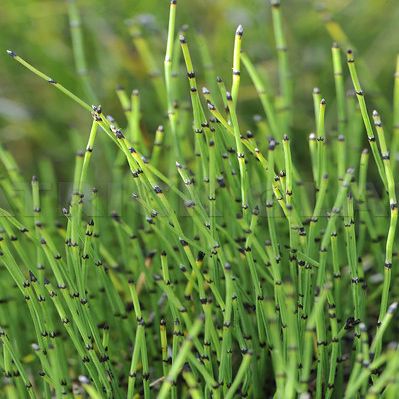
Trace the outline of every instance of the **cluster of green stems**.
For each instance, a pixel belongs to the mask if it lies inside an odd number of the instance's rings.
[[[92,116],[85,150],[76,154],[71,198],[61,217],[55,212],[56,198],[41,188],[41,181],[57,183],[51,165],[44,160],[38,177],[33,178],[29,189],[12,155],[1,147],[0,158],[5,173],[0,185],[11,209],[1,209],[1,285],[3,294],[0,306],[1,346],[0,366],[5,374],[3,389],[6,398],[72,398],[77,393],[93,398],[210,398],[261,397],[370,398],[394,398],[398,388],[399,356],[395,344],[387,344],[393,334],[389,327],[396,309],[397,291],[390,286],[397,256],[395,242],[398,208],[395,189],[396,154],[399,150],[399,79],[394,80],[394,133],[391,140],[385,132],[377,110],[370,118],[351,49],[347,53],[348,68],[355,95],[345,95],[345,73],[338,44],[331,46],[335,90],[336,126],[326,126],[327,103],[318,89],[313,89],[314,133],[308,134],[309,162],[300,160],[294,147],[307,141],[294,127],[295,109],[291,71],[279,0],[270,2],[278,63],[277,93],[243,50],[244,29],[240,24],[234,35],[231,87],[217,76],[203,36],[196,36],[208,86],[200,88],[189,47],[188,32],[176,32],[176,1],[171,1],[163,80],[148,41],[137,26],[131,27],[133,43],[150,77],[160,108],[166,111],[165,123],[157,128],[151,146],[142,125],[140,92],[116,89],[126,120],[124,129],[98,105],[94,107],[11,51],[12,58],[65,94]],[[95,152],[101,135],[114,142],[107,150],[113,182],[124,190],[110,194],[112,204],[122,197],[121,211],[101,218],[109,203],[92,184]],[[96,101],[87,73],[79,13],[71,0],[69,14],[77,74],[87,99]],[[244,132],[239,93],[242,73],[249,75],[264,116],[255,118],[255,130]],[[376,194],[369,189],[369,148],[361,149],[365,130],[377,172]],[[30,212],[19,194],[22,187],[27,194]],[[184,64],[188,82],[179,77],[180,66]]]

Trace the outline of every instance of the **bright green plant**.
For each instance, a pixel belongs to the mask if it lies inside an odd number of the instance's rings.
[[[235,31],[231,78],[215,77],[205,39],[186,30],[176,31],[176,0],[171,1],[163,79],[149,44],[136,25],[132,27],[133,41],[152,79],[148,85],[167,114],[153,137],[141,126],[142,114],[152,110],[141,109],[141,93],[118,88],[116,92],[127,121],[119,124],[98,105],[91,105],[9,49],[10,57],[76,102],[88,114],[88,138],[85,150],[76,154],[68,205],[57,215],[56,179],[51,163],[43,163],[39,177],[32,177],[31,187],[25,182],[13,156],[1,146],[0,153],[2,168],[1,190],[9,204],[0,209],[1,302],[0,307],[1,338],[2,398],[88,397],[92,398],[153,397],[233,398],[237,397],[314,398],[395,398],[399,387],[399,361],[393,328],[398,290],[391,283],[396,276],[396,231],[398,211],[395,182],[396,155],[399,151],[397,127],[384,129],[378,111],[370,115],[351,49],[347,51],[348,70],[344,67],[339,44],[331,46],[335,94],[313,91],[315,133],[309,133],[309,162],[298,159],[296,146],[305,140],[296,134],[293,82],[279,0],[272,0],[271,8],[277,55],[278,89],[276,93],[245,51],[245,37],[242,25]],[[77,73],[86,97],[95,101],[95,92],[88,76],[78,9],[70,2],[69,13]],[[244,131],[240,95],[241,75],[250,77],[265,115],[256,119],[256,131]],[[112,171],[111,193],[92,187],[98,162],[106,162]],[[200,88],[190,49],[192,43],[199,44],[208,87]],[[399,118],[399,79],[395,78],[393,114],[396,125]],[[357,98],[345,95],[345,81],[349,75]],[[361,150],[365,130],[374,162],[370,166],[368,149]],[[339,133],[332,133],[325,122],[331,114]],[[378,171],[374,186],[369,185],[369,168]],[[103,160],[95,157],[99,146],[105,145]],[[336,111],[329,111],[329,98],[336,100]],[[187,81],[179,76],[184,65]],[[98,139],[106,136],[112,147]],[[54,188],[46,191],[44,182]]]

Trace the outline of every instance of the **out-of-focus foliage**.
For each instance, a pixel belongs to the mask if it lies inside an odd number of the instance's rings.
[[[51,0],[1,0],[0,33],[0,127],[1,141],[11,147],[24,171],[35,162],[35,155],[48,156],[58,163],[61,176],[63,163],[70,157],[69,144],[76,146],[76,134],[86,134],[90,122],[85,113],[74,104],[14,63],[6,56],[5,49],[10,48],[78,94],[84,96],[75,71],[68,17],[68,2]],[[333,85],[330,49],[333,40],[338,40],[343,49],[349,45],[357,50],[357,55],[367,67],[367,76],[375,81],[381,93],[369,92],[368,99],[372,101],[374,95],[381,95],[390,100],[395,58],[399,50],[398,33],[399,3],[387,0],[346,0],[322,1],[289,0],[281,2],[295,86],[295,104],[302,112],[296,112],[296,125],[303,134],[313,128],[310,111],[312,87],[319,86],[326,97],[333,92]],[[102,107],[121,121],[123,117],[114,90],[120,83],[129,90],[137,87],[142,93],[143,109],[154,109],[154,115],[147,111],[143,116],[144,129],[150,132],[162,121],[165,110],[158,107],[144,68],[132,43],[129,28],[134,23],[141,24],[162,69],[169,2],[165,0],[77,0],[82,22],[85,49],[90,78]],[[270,8],[266,0],[195,0],[181,1],[178,8],[177,22],[179,27],[189,22],[187,37],[194,42],[194,33],[200,31],[207,40],[214,60],[216,73],[230,79],[233,32],[239,22],[245,26],[244,48],[254,60],[268,70],[270,83],[275,86],[276,55],[271,24]],[[241,102],[250,101],[256,95],[244,72]],[[258,102],[254,101],[252,105],[247,104],[244,113],[248,118],[247,124],[251,125],[252,115],[260,111]],[[194,55],[198,54],[192,44]],[[199,56],[193,59],[199,63]]]

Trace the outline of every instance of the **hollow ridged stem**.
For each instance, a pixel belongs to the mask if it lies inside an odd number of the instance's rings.
[[[318,87],[314,87],[316,88],[313,88],[312,96],[313,100],[313,105],[315,121],[315,127],[317,131],[317,129],[319,125],[319,119],[321,104],[322,97],[321,96],[320,90]]]
[[[347,120],[346,103],[344,81],[342,65],[341,54],[341,50],[338,45],[334,43],[331,49],[332,53],[333,69],[336,95],[337,107],[338,129],[338,133],[345,135],[347,134],[346,130]]]
[[[300,383],[299,392],[305,394],[308,390],[310,374],[311,370],[312,356],[314,343],[314,335],[316,327],[316,323],[321,314],[323,310],[324,305],[327,298],[327,291],[323,290],[317,297],[315,304],[306,324],[306,327],[304,339],[304,347],[303,354],[302,369],[300,375]]]
[[[140,93],[136,89],[132,91],[130,98],[130,109],[127,115],[128,117],[128,121],[129,137],[133,145],[137,146],[141,149],[145,147],[143,145],[143,141],[142,132],[140,126],[141,112],[141,108]]]
[[[86,182],[87,174],[90,162],[92,155],[94,144],[98,127],[98,124],[96,120],[96,116],[95,115],[90,132],[89,137],[86,148],[81,171],[81,175],[79,179],[78,192],[83,194],[84,186]],[[98,107],[96,113],[99,111]]]
[[[337,172],[338,180],[342,180],[345,173],[346,167],[346,140],[344,135],[341,134],[336,138],[335,143],[336,153],[335,155],[337,167]]]
[[[394,76],[394,83],[393,106],[393,135],[391,143],[391,150],[392,158],[391,156],[392,169],[395,170],[396,163],[399,157],[399,54],[397,57],[396,68]]]
[[[231,383],[231,366],[232,368],[231,360],[232,318],[233,308],[232,304],[234,287],[233,283],[231,267],[230,263],[225,263],[224,266],[226,285],[225,289],[226,291],[226,301],[225,299],[226,306],[223,321],[222,341],[221,348],[221,358],[218,375],[222,385],[223,392],[226,393],[227,388]]]
[[[397,309],[399,303],[395,302],[388,307],[387,311],[384,316],[380,323],[379,327],[370,346],[370,355],[377,359],[379,355],[382,339],[387,328],[392,320],[393,316]]]
[[[283,352],[281,332],[280,326],[278,322],[278,316],[276,313],[274,301],[269,298],[265,298],[263,302],[265,317],[265,325],[268,338],[268,342],[271,347],[271,354],[276,382],[276,392],[281,398],[285,389],[285,375],[286,367]]]
[[[242,210],[245,218],[246,217],[249,204],[248,191],[248,181],[244,147],[241,141],[241,135],[237,117],[234,104],[233,103],[233,99],[230,93],[227,93],[227,99],[234,133],[236,146],[237,157],[240,170],[241,184],[241,200]]]
[[[319,175],[318,157],[317,150],[317,138],[316,134],[312,132],[312,133],[309,134],[308,139],[309,149],[311,161],[312,173],[314,182],[317,189],[317,179]]]
[[[325,140],[325,121],[326,101],[323,99],[321,99],[319,108],[317,130],[317,167],[318,173],[317,180],[317,187],[319,187],[321,183],[322,177],[326,174],[327,162],[326,152],[325,145],[326,147]]]
[[[364,91],[362,90],[355,65],[355,61],[352,50],[347,50],[347,61],[351,77],[356,94],[358,100],[363,121],[366,131],[368,139],[373,155],[375,161],[379,172],[380,177],[385,187],[387,187],[386,178],[384,171],[384,169],[379,153],[372,126],[370,120],[364,96]]]
[[[164,131],[164,127],[161,125],[159,125],[156,131],[155,136],[152,152],[151,156],[151,160],[152,164],[156,167],[158,167],[159,160],[164,140],[164,135],[165,137]]]
[[[362,322],[359,326],[360,331],[360,335],[362,350],[362,364],[363,368],[367,368],[371,361],[369,347],[369,338],[366,325]],[[367,390],[367,383],[365,382],[362,387],[361,390],[362,394],[365,394]]]
[[[252,359],[252,354],[251,352],[247,352],[243,357],[243,359],[238,370],[235,378],[231,386],[227,392],[225,398],[228,399],[233,398],[235,393],[236,392],[248,369],[251,361]]]
[[[206,149],[204,129],[209,125],[205,121],[204,113],[201,102],[199,97],[197,83],[194,68],[188,46],[184,36],[180,34],[180,42],[182,51],[186,66],[188,80],[190,87],[190,94],[193,111],[193,128],[195,136],[195,154],[198,159],[199,157],[202,163],[198,163],[197,177],[198,181],[201,177],[205,180],[209,179],[209,172],[207,166],[205,155],[206,153]]]
[[[322,237],[320,248],[321,253],[325,253],[330,243],[330,237],[335,225],[336,220],[341,211],[342,206],[351,181],[354,170],[350,168],[347,171],[343,181],[338,191],[326,228]],[[320,288],[325,280],[325,264],[320,262],[320,266],[318,270],[317,279],[317,284]]]
[[[128,397],[133,396],[136,376],[138,359],[140,355],[142,363],[143,373],[144,397],[148,398],[150,396],[149,385],[149,372],[147,348],[146,342],[145,325],[137,292],[135,283],[131,281],[129,283],[129,288],[132,299],[137,322],[136,341],[132,356],[131,365],[129,376]]]
[[[172,60],[174,48],[174,41],[176,17],[176,0],[170,0],[170,8],[168,30],[166,51],[165,55],[164,64],[164,69],[165,83],[167,103],[167,108],[168,116],[171,128],[171,132],[173,137],[175,156],[177,159],[181,159],[181,149],[180,142],[178,137],[177,128],[177,122],[176,113],[175,109],[173,105],[174,99],[174,95],[172,81]]]
[[[301,350],[298,331],[298,319],[296,315],[297,311],[296,294],[294,290],[294,286],[291,284],[285,284],[285,299],[287,303],[287,337],[285,341],[287,362],[287,379],[284,397],[289,398],[294,398],[296,394],[296,387],[298,383],[298,372],[300,368],[301,360]]]
[[[328,380],[326,394],[326,398],[330,398],[333,394],[335,386],[336,380],[336,372],[338,364],[338,356],[341,350],[341,345],[340,341],[338,337],[338,325],[337,318],[336,305],[332,294],[327,292],[328,310],[328,316],[330,321],[331,335],[331,346],[329,370]]]
[[[89,101],[93,102],[97,102],[97,99],[89,78],[83,41],[83,36],[82,31],[80,14],[75,0],[68,0],[68,10],[69,24],[72,42],[72,47],[74,56],[75,66],[76,71],[81,80],[84,87],[85,93]]]
[[[344,220],[346,242],[347,256],[350,272],[352,296],[354,311],[354,317],[356,324],[355,345],[357,354],[359,354],[361,345],[360,344],[360,332],[358,324],[364,321],[364,300],[360,291],[359,287],[362,282],[363,273],[358,269],[358,257],[357,253],[355,232],[353,200],[351,193],[349,193],[346,203],[346,210]]]
[[[32,399],[34,399],[37,397],[35,393],[32,388],[32,384],[29,379],[28,376],[19,359],[12,347],[9,339],[5,332],[1,329],[0,340],[1,342],[4,346],[10,355],[10,356],[18,371],[28,392],[28,396]]]
[[[321,243],[321,248],[325,250],[328,246],[331,234],[334,227],[334,224],[341,210],[342,205],[346,194],[348,190],[354,171],[351,167],[346,172],[344,179],[338,192],[333,206],[331,210],[331,214],[328,222],[326,230],[324,232],[323,237]]]
[[[383,289],[380,308],[379,320],[381,321],[385,314],[388,305],[391,276],[393,249],[394,245],[398,214],[398,206],[396,196],[396,192],[394,176],[390,159],[390,155],[387,146],[381,120],[376,110],[373,114],[374,123],[376,128],[381,151],[381,156],[383,160],[387,183],[387,189],[389,197],[390,211],[390,222],[386,242],[385,260],[384,269],[384,278]]]
[[[234,47],[233,56],[233,67],[232,69],[233,73],[231,93],[232,99],[233,99],[234,107],[236,107],[239,87],[240,83],[240,78],[241,70],[240,66],[241,60],[241,45],[243,33],[244,31],[242,25],[238,25],[235,35]]]
[[[292,165],[291,150],[288,136],[284,134],[283,141],[283,145],[285,165],[286,178],[285,191],[285,196],[287,209],[290,213],[294,206],[293,187],[293,176]],[[298,228],[301,228],[295,224],[294,219],[290,217],[289,223],[290,225],[290,248],[291,278],[294,285],[296,286],[298,281],[297,274],[297,264],[296,253],[299,248],[299,243]]]
[[[178,374],[182,368],[186,359],[191,348],[193,344],[193,340],[199,333],[202,326],[203,322],[202,318],[198,318],[194,323],[192,327],[189,331],[187,336],[179,352],[179,354],[176,360],[173,364],[170,370],[168,375],[164,381],[159,392],[158,397],[160,399],[165,399],[168,395],[173,383],[177,377]]]
[[[283,125],[286,129],[291,124],[292,106],[292,86],[290,68],[289,69],[288,51],[283,27],[281,11],[281,5],[280,0],[271,0],[272,13],[273,27],[275,38],[276,47],[278,59],[279,77],[279,84],[282,101],[281,111],[283,119]]]

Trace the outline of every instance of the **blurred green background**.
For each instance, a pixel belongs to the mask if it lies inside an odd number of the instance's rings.
[[[64,0],[2,0],[0,16],[0,132],[1,142],[11,149],[27,177],[34,173],[40,158],[48,157],[54,162],[59,179],[69,179],[73,173],[67,168],[72,162],[79,137],[87,137],[91,117],[70,100],[12,60],[4,51],[9,48],[80,96],[85,97],[75,70],[68,17],[68,2]],[[331,60],[332,35],[339,41],[343,49],[350,45],[367,68],[359,68],[369,102],[381,103],[384,119],[391,118],[392,110],[383,105],[385,100],[392,104],[393,75],[399,46],[399,2],[392,0],[336,0],[321,2],[307,0],[284,0],[282,6],[295,90],[295,131],[299,138],[306,137],[313,127],[311,94],[314,86],[319,86],[327,101],[335,99]],[[118,120],[124,120],[114,88],[121,83],[129,91],[135,88],[140,89],[143,103],[143,129],[151,134],[159,123],[165,123],[165,109],[160,108],[144,67],[132,42],[129,27],[133,22],[141,24],[162,71],[169,5],[167,0],[75,0],[81,16],[89,75],[103,108]],[[207,40],[215,65],[216,72],[230,82],[233,39],[236,26],[241,22],[245,29],[243,47],[260,68],[267,72],[272,85],[276,86],[276,58],[269,0],[178,0],[177,28],[188,23],[187,38],[194,54],[194,60],[199,66],[199,58],[195,48],[194,32],[201,31]],[[241,123],[246,127],[251,127],[253,114],[262,112],[246,73],[243,73],[240,104]],[[182,65],[181,78],[185,84],[185,73]],[[199,69],[199,79],[204,78]],[[331,120],[336,118],[331,110]],[[348,90],[352,85],[347,81]]]

